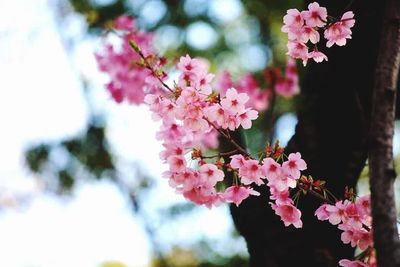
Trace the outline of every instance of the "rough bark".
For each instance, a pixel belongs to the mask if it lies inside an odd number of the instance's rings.
[[[392,144],[394,129],[397,83],[400,60],[400,2],[395,0],[388,0],[386,4],[385,15],[379,53],[375,75],[375,80],[373,97],[370,139],[369,165],[374,237],[374,244],[376,249],[378,264],[381,267],[396,267],[400,266],[400,243],[396,220],[397,217],[394,194],[394,181],[396,177],[394,166]]]
[[[383,10],[382,5],[383,1],[364,1],[355,1],[351,9],[356,15],[356,24],[353,31],[353,39],[344,47],[332,47],[326,51],[330,61],[320,64],[310,63],[302,85],[302,99],[298,115],[299,119],[295,133],[288,146],[286,152],[299,151],[308,164],[308,173],[319,179],[326,180],[329,188],[337,195],[342,195],[345,185],[355,186],[360,173],[365,164],[367,153],[368,128],[370,120],[372,90],[374,73],[379,46]],[[250,267],[287,266],[319,266],[323,267],[337,266],[340,259],[353,257],[354,249],[340,241],[340,232],[333,226],[326,222],[317,221],[313,213],[320,203],[310,196],[300,199],[304,227],[300,230],[292,227],[284,227],[283,224],[268,205],[268,193],[264,187],[257,189],[263,193],[260,197],[253,197],[243,202],[238,208],[232,205],[231,210],[236,226],[246,240],[250,256]],[[326,6],[331,14],[340,16],[343,9],[350,1],[337,0],[335,1],[320,1],[321,6]]]

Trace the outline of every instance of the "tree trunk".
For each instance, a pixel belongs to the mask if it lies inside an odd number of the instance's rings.
[[[342,196],[345,185],[354,187],[367,158],[367,151],[374,74],[379,47],[384,1],[371,1],[363,0],[354,2],[350,9],[355,12],[356,24],[353,29],[353,37],[345,47],[319,48],[329,56],[329,62],[317,64],[310,61],[302,86],[302,97],[298,115],[298,121],[295,134],[287,146],[286,153],[299,151],[308,164],[307,172],[315,178],[327,181],[327,186],[335,195]],[[320,267],[337,266],[340,259],[353,257],[354,249],[340,241],[340,230],[326,222],[317,221],[313,213],[320,203],[310,195],[300,199],[300,207],[304,224],[302,230],[284,226],[268,204],[269,196],[265,186],[257,189],[263,194],[259,197],[252,197],[242,203],[239,207],[231,206],[231,212],[238,230],[246,240],[250,256],[250,267],[297,266]],[[334,1],[320,1],[320,5],[327,7],[330,15],[340,16],[350,0],[336,0]]]
[[[386,4],[385,15],[378,59],[375,75],[375,80],[373,98],[373,105],[371,122],[369,163],[373,224],[374,244],[376,249],[378,264],[381,267],[396,267],[400,266],[400,243],[397,226],[397,215],[394,194],[394,182],[396,175],[394,170],[393,151],[393,141],[397,83],[400,60],[400,2],[395,0],[388,0]]]

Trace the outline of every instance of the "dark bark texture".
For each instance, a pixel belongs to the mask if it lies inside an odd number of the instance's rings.
[[[319,48],[329,56],[329,61],[321,64],[309,63],[305,77],[302,83],[302,98],[298,113],[298,121],[295,134],[287,146],[286,153],[299,151],[308,164],[307,173],[318,179],[327,180],[327,186],[336,196],[342,196],[345,186],[355,186],[358,178],[367,158],[368,138],[371,115],[371,102],[376,62],[381,34],[384,1],[355,0],[350,9],[355,12],[356,24],[353,29],[353,38],[343,47],[335,46],[329,49]],[[285,227],[269,206],[269,196],[265,186],[256,189],[263,194],[259,197],[252,197],[242,203],[239,207],[231,206],[231,211],[236,227],[246,240],[250,256],[250,267],[294,266],[321,267],[337,266],[340,259],[353,257],[355,250],[340,241],[340,231],[329,223],[317,221],[314,212],[321,202],[311,196],[301,197],[300,208],[302,212],[303,228]],[[327,7],[329,14],[340,17],[345,7],[349,4],[349,0],[319,1],[321,6]]]
[[[396,267],[400,266],[400,243],[396,220],[397,216],[394,193],[394,181],[396,177],[394,166],[392,144],[394,129],[397,83],[400,60],[400,2],[396,0],[387,0],[384,18],[383,29],[375,75],[375,80],[372,107],[371,127],[369,144],[370,148],[369,159],[370,181],[374,237],[374,244],[376,249],[378,264],[381,267]]]

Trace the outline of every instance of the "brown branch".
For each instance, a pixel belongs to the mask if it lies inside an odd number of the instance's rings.
[[[225,132],[207,119],[208,118],[203,118],[214,128],[230,143],[239,150],[239,152],[249,158],[254,159],[247,151],[243,148],[230,136],[229,132],[227,133]]]
[[[304,184],[300,183],[298,183],[298,188],[301,188],[299,189],[304,190],[311,195],[317,198],[323,202],[325,202],[331,205],[335,205],[335,203],[329,199],[311,189],[310,188],[310,187]]]
[[[227,152],[222,152],[215,155],[207,156],[201,156],[201,159],[210,159],[218,157],[225,157],[233,155],[233,154],[237,153],[238,150],[237,149]]]
[[[378,266],[383,267],[396,267],[400,266],[400,243],[397,226],[396,215],[396,208],[394,194],[394,182],[396,175],[394,169],[393,153],[392,142],[394,130],[395,109],[396,97],[396,90],[400,61],[400,3],[395,0],[387,0],[383,24],[380,46],[375,73],[375,77],[372,107],[371,127],[369,141],[370,148],[369,153],[370,184],[375,248],[376,248]]]

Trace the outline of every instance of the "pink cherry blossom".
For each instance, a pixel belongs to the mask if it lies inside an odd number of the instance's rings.
[[[295,60],[289,57],[287,62],[285,74],[285,77],[277,80],[274,89],[277,95],[284,96],[282,97],[288,98],[292,97],[300,92],[299,81],[297,73],[297,68]]]
[[[300,171],[306,170],[307,166],[304,160],[302,158],[301,160],[301,155],[298,151],[297,153],[293,153],[289,154],[288,158],[289,159],[282,164],[282,169],[291,176],[291,178],[296,180],[300,178]]]
[[[269,185],[270,189],[270,194],[271,194],[270,198],[271,200],[275,200],[275,203],[278,205],[289,204],[293,204],[293,200],[290,198],[289,191],[287,190],[280,190],[276,189],[273,185]]]
[[[323,53],[319,51],[315,50],[311,52],[308,55],[309,58],[314,60],[315,62],[319,63],[325,60],[325,61],[329,61],[328,60],[327,56]]]
[[[313,28],[309,26],[306,26],[301,29],[301,35],[300,39],[303,43],[307,43],[309,41],[314,44],[318,43],[320,40],[320,36],[318,32]]]
[[[324,32],[324,37],[328,40],[326,46],[330,47],[335,44],[339,46],[344,46],[346,43],[346,39],[351,39],[351,35],[352,33],[351,28],[354,26],[355,22],[354,17],[354,13],[351,11],[347,11],[349,12],[344,13],[340,21],[337,22],[329,26]]]
[[[286,98],[290,98],[299,93],[300,89],[299,88],[298,83],[293,80],[289,79],[282,79],[278,81],[277,82],[275,86],[275,90],[277,94]]]
[[[212,188],[199,184],[191,189],[183,192],[183,196],[189,200],[197,204],[201,205],[205,205],[209,208],[213,205],[219,205],[217,204],[221,201],[219,195],[215,190],[212,186]]]
[[[238,169],[243,167],[246,161],[246,159],[241,154],[237,154],[232,156],[231,157],[230,166],[235,169]]]
[[[292,225],[297,228],[301,228],[303,224],[300,218],[301,216],[301,212],[296,207],[291,204],[284,204],[280,205],[272,204],[272,208],[278,216],[280,216],[286,227],[292,224]]]
[[[186,161],[184,157],[182,156],[170,156],[167,160],[167,161],[170,166],[170,171],[174,172],[178,172],[183,171],[186,169]]]
[[[250,129],[252,125],[252,120],[254,120],[258,118],[258,112],[254,110],[250,109],[246,109],[243,113],[238,114],[238,122],[241,126],[242,124],[243,129]]]
[[[246,106],[256,110],[260,112],[266,110],[269,105],[268,99],[269,101],[270,91],[268,90],[263,90],[260,86],[258,82],[253,75],[247,74],[240,78],[238,82],[236,83],[233,82],[230,75],[228,71],[223,71],[217,78],[217,88],[220,93],[221,97],[224,97],[228,89],[232,88],[236,89],[238,93],[245,93],[249,96],[249,100],[246,102]]]
[[[268,157],[263,160],[262,171],[262,175],[268,179],[269,181],[278,179],[282,174],[281,167],[275,160],[269,157]]]
[[[267,185],[270,187],[274,187],[276,190],[281,191],[286,191],[290,189],[288,188],[295,188],[297,184],[295,180],[291,178],[287,175],[280,169],[280,171],[281,175],[276,178],[278,179],[270,180],[269,180]]]
[[[354,228],[349,225],[345,224],[341,224],[337,227],[341,230],[343,230],[343,232],[341,235],[341,239],[344,244],[348,244],[350,243],[352,247],[355,247],[357,245],[359,237],[358,233],[358,229]]]
[[[109,81],[106,86],[113,99],[118,103],[120,103],[126,100],[131,104],[139,104],[143,103],[144,97],[148,93],[162,92],[161,86],[147,85],[148,77],[153,75],[149,70],[131,63],[140,60],[139,54],[131,48],[130,42],[132,41],[139,47],[145,56],[149,56],[154,55],[155,51],[152,45],[153,34],[144,32],[137,29],[133,18],[127,16],[123,16],[116,19],[112,24],[117,29],[122,31],[122,38],[120,38],[120,43],[111,43],[107,37],[114,33],[110,32],[104,37],[104,48],[95,54],[95,57],[100,70],[108,75]],[[161,79],[167,79],[167,75],[162,75]],[[153,63],[158,66],[158,62]]]
[[[113,21],[113,25],[115,29],[124,30],[130,30],[134,28],[135,28],[135,22],[134,18],[131,17],[126,15],[122,15]]]
[[[326,211],[329,212],[329,222],[334,225],[336,225],[342,222],[347,220],[345,212],[346,204],[347,202],[343,203],[342,201],[337,201],[339,202],[336,202],[335,206],[331,205],[327,205],[326,207]]]
[[[177,64],[177,68],[182,71],[185,72],[191,72],[193,73],[202,72],[207,68],[204,63],[200,60],[196,58],[192,59],[189,55],[184,56],[186,57],[181,57],[179,63]]]
[[[339,265],[343,267],[369,267],[368,265],[358,260],[351,261],[347,259],[343,259],[339,261]]]
[[[245,111],[245,103],[249,100],[249,96],[248,95],[244,93],[240,93],[238,94],[236,89],[232,88],[231,88],[227,90],[227,91],[224,98],[221,101],[221,105],[225,110],[229,110],[233,112],[234,113],[241,113]]]
[[[295,9],[289,9],[283,19],[285,26],[301,28],[303,26],[304,22],[302,15],[302,14],[299,10]]]
[[[259,165],[257,160],[246,160],[243,165],[239,170],[239,176],[241,177],[241,181],[244,185],[248,185],[254,182],[255,184],[259,185],[263,184],[263,180],[261,178],[262,175],[261,170],[261,166]]]
[[[234,186],[228,187],[222,195],[222,197],[226,202],[231,203],[235,203],[236,206],[239,206],[240,203],[251,195],[259,196],[261,194],[250,187],[247,187],[235,185]]]
[[[304,43],[300,42],[293,41],[289,41],[287,45],[288,51],[286,54],[293,58],[298,59],[302,59],[303,61],[303,63],[304,67],[307,63],[308,59],[308,49],[306,45]]]
[[[327,208],[329,204],[324,204],[320,206],[315,212],[315,216],[317,216],[318,220],[325,221],[323,220],[328,220],[330,216],[330,212],[325,208]]]
[[[296,40],[300,38],[302,34],[302,27],[304,24],[304,20],[302,16],[301,12],[296,9],[289,9],[283,19],[284,25],[281,30],[284,32],[288,33],[288,39],[291,40]]]
[[[317,2],[313,2],[308,5],[308,10],[306,11],[302,11],[301,14],[304,19],[307,26],[314,27],[322,27],[326,25],[327,15],[327,11],[325,7],[320,7],[318,3]]]
[[[224,178],[224,172],[220,170],[213,164],[205,164],[201,166],[200,166],[199,170],[200,176],[204,179],[212,186],[213,186],[218,182],[223,180]]]

